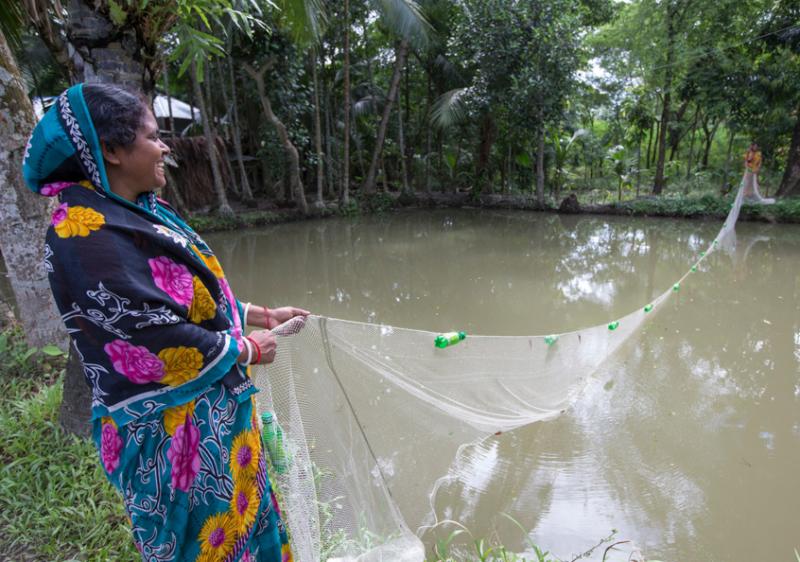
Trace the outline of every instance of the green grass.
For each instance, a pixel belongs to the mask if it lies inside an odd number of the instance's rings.
[[[11,560],[62,561],[74,559],[84,561],[131,561],[140,559],[133,545],[120,498],[104,478],[93,443],[63,434],[57,422],[62,393],[62,372],[57,362],[37,352],[20,361],[27,351],[17,333],[3,332],[1,337],[13,343],[5,352],[0,367],[0,480],[0,551]]]
[[[733,197],[722,197],[707,194],[700,196],[650,198],[644,198],[625,201],[608,205],[609,209],[618,211],[633,216],[661,216],[691,218],[703,217],[716,218],[724,218],[729,212]],[[800,223],[800,197],[789,199],[780,199],[771,205],[752,204],[744,203],[740,214],[740,219],[774,222]]]

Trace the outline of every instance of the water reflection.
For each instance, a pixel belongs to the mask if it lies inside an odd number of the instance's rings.
[[[463,521],[477,536],[496,537],[519,550],[526,550],[525,535],[500,513],[510,513],[530,534],[530,538],[566,560],[584,551],[615,527],[620,537],[634,539],[650,558],[669,560],[731,560],[790,559],[800,535],[800,485],[800,227],[744,224],[738,227],[738,246],[732,254],[715,253],[646,326],[603,364],[571,411],[557,419],[488,438],[464,457],[463,478],[444,485],[435,499],[438,516]],[[509,335],[553,333],[606,322],[637,308],[665,290],[686,270],[717,233],[719,223],[591,217],[561,217],[526,213],[440,211],[296,224],[208,237],[242,298],[256,302],[299,304],[327,316],[438,331],[463,329],[470,333]]]

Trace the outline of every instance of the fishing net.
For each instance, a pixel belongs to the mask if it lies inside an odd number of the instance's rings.
[[[492,464],[481,461],[494,454],[495,435],[557,416],[569,406],[594,371],[694,273],[711,252],[735,244],[734,228],[742,201],[742,186],[719,234],[678,281],[653,301],[611,323],[560,334],[503,337],[470,335],[462,342],[443,348],[434,347],[435,333],[321,317],[295,320],[280,327],[278,353],[274,364],[255,368],[259,412],[267,414],[264,431],[271,457],[272,476],[280,494],[296,560],[422,561],[425,557],[423,538],[453,512],[438,499],[447,496],[446,489],[479,481]]]

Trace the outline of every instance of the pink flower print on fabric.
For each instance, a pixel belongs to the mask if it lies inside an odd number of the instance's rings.
[[[106,423],[102,425],[101,442],[101,457],[104,468],[109,474],[113,473],[119,465],[120,455],[122,448],[122,439],[118,434],[117,429],[113,423]]]
[[[254,557],[251,554],[249,549],[247,549],[243,555],[241,559],[241,562],[256,562]]]
[[[156,355],[152,353],[142,346],[135,346],[123,340],[116,340],[105,345],[104,350],[109,357],[115,370],[126,377],[132,382],[138,384],[143,384],[160,381],[164,376],[165,370],[163,361]]]
[[[51,217],[51,223],[54,227],[58,225],[65,220],[68,216],[68,207],[67,203],[62,203],[56,208]]]
[[[54,183],[49,183],[42,186],[39,191],[41,195],[50,197],[58,195],[62,191],[68,187],[75,184],[72,182],[52,182]]]
[[[189,270],[186,266],[177,263],[165,256],[162,256],[148,260],[155,285],[166,293],[179,304],[187,307],[191,305],[193,294],[193,279]]]
[[[220,278],[218,281],[221,289],[228,302],[232,313],[233,321],[233,328],[231,332],[232,335],[237,342],[238,351],[242,351],[244,347],[242,335],[243,335],[241,320],[239,316],[238,309],[235,298],[229,284],[225,278]]]
[[[178,426],[172,439],[170,447],[167,452],[167,456],[172,465],[171,472],[171,479],[173,488],[181,491],[188,492],[193,481],[199,472],[200,468],[199,441],[199,431],[188,418],[185,424]]]

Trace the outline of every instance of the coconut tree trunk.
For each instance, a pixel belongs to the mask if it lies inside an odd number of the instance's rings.
[[[721,192],[724,194],[727,190],[729,182],[729,177],[731,161],[732,149],[734,142],[735,136],[735,132],[730,128],[728,129],[729,135],[729,139],[725,163],[723,173],[723,179],[721,188]]]
[[[800,108],[798,106],[796,122],[793,131],[792,138],[783,177],[776,195],[780,197],[796,195],[800,195]]]
[[[170,136],[173,137],[175,136],[175,127],[173,113],[172,103],[172,99],[169,88],[169,80],[168,63],[165,61],[163,65],[163,75],[165,95],[167,99],[168,107],[168,120],[170,132]]]
[[[241,177],[241,185],[243,197],[246,202],[252,202],[254,199],[252,191],[244,165],[241,141],[241,135],[242,135],[238,110],[238,103],[236,85],[236,81],[233,68],[234,62],[232,57],[228,57],[228,71],[231,88],[231,98],[233,117],[233,132],[234,148],[239,164],[239,169]]]
[[[349,183],[350,139],[350,110],[351,103],[350,80],[350,0],[344,0],[344,45],[343,78],[344,98],[343,102],[344,116],[344,144],[342,170],[341,202],[343,206],[349,205]]]
[[[326,87],[324,91],[325,115],[325,150],[328,193],[329,197],[334,198],[335,194],[336,179],[334,172],[333,147],[332,120],[331,115],[332,111],[331,107],[332,103],[330,99],[331,96],[330,89]]]
[[[217,157],[217,153],[208,113],[206,109],[206,105],[197,75],[196,65],[193,60],[190,66],[191,79],[193,92],[200,111],[208,156],[212,171],[214,188],[219,207],[217,213],[223,216],[233,216],[233,211],[228,202],[224,188]]]
[[[658,138],[658,150],[653,190],[653,194],[660,195],[665,187],[664,169],[667,143],[667,134],[669,129],[671,105],[671,96],[676,50],[677,21],[680,2],[670,0],[665,3],[665,15],[667,35],[667,55],[665,69],[663,105]]]
[[[364,193],[374,193],[376,189],[375,181],[380,158],[384,144],[390,116],[397,94],[404,64],[409,48],[409,44],[406,39],[402,39],[396,50],[396,58],[394,70],[377,135],[376,142],[369,170],[363,186]]]
[[[308,214],[308,207],[305,196],[304,187],[300,179],[299,160],[299,153],[289,137],[286,127],[274,113],[269,99],[265,92],[264,77],[265,72],[269,69],[272,63],[268,63],[258,70],[248,64],[244,64],[244,68],[256,83],[258,93],[265,116],[275,127],[289,159],[289,178],[290,188],[296,203],[304,214]]]
[[[426,193],[431,194],[431,173],[432,132],[431,119],[432,95],[432,84],[430,72],[427,72],[427,90],[425,115],[426,125],[426,142],[425,165],[425,177],[424,181]]]
[[[400,153],[400,164],[402,180],[402,188],[403,192],[409,192],[408,168],[405,156],[405,143],[403,123],[403,113],[402,109],[398,108],[398,145]]]
[[[545,202],[544,197],[544,161],[545,139],[544,123],[542,121],[539,133],[537,152],[536,171],[536,195],[539,206],[544,207]]]
[[[317,58],[315,49],[310,49],[310,61],[312,73],[313,87],[314,111],[314,126],[315,146],[317,154],[317,189],[315,206],[319,209],[324,208],[324,154],[322,146],[322,133],[320,105],[319,84],[317,68]]]
[[[0,125],[0,180],[4,187],[0,192],[0,244],[26,339],[31,346],[57,344],[66,349],[66,333],[54,305],[44,262],[46,252],[43,241],[51,209],[48,198],[38,196],[29,191],[22,180],[21,167],[27,141],[35,124],[33,109],[26,93],[18,68],[4,36],[0,33]]]
[[[28,344],[37,347],[49,344],[56,344],[63,349],[67,348],[67,336],[52,299],[45,262],[47,250],[43,242],[50,206],[49,199],[32,194],[23,183],[21,166],[27,140],[35,123],[33,109],[25,91],[19,70],[3,34],[0,31],[0,154],[0,180],[5,189],[0,190],[0,239],[7,272],[17,305],[17,310]],[[66,371],[60,421],[68,432],[89,435],[91,394],[84,378],[82,366],[71,347]]]

